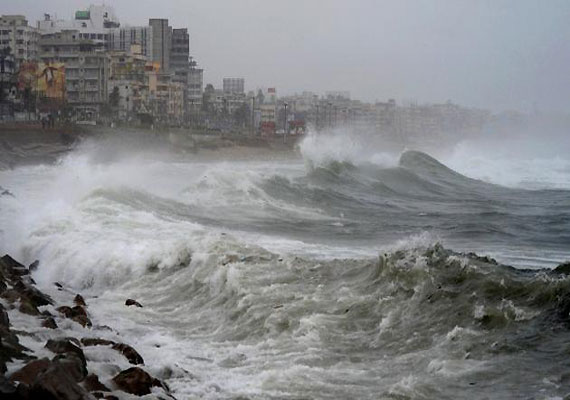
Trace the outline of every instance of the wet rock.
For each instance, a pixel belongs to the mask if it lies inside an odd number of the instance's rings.
[[[30,303],[36,307],[48,305],[53,304],[53,300],[47,295],[42,292],[31,285],[22,281],[18,281],[14,286],[14,289],[20,293],[21,298],[27,299]]]
[[[34,360],[25,365],[24,367],[19,370],[15,372],[10,376],[10,380],[19,382],[31,385],[37,377],[40,374],[47,370],[51,366],[51,361],[47,358],[43,358],[38,360]]]
[[[104,392],[108,392],[112,391],[100,382],[98,376],[94,374],[90,374],[85,378],[84,383],[84,388],[90,392],[99,391]]]
[[[76,344],[69,338],[52,340],[51,338],[46,344],[45,347],[51,351],[57,354],[62,355],[68,355],[66,354],[74,355],[76,359],[71,357],[67,357],[64,359],[59,359],[62,364],[68,369],[74,369],[67,364],[73,363],[77,363],[77,359],[79,362],[79,367],[80,374],[84,377],[87,375],[86,360],[83,352],[80,347]]]
[[[3,305],[0,302],[0,329],[5,328],[5,329],[9,329],[9,318],[7,313]]]
[[[41,326],[46,328],[53,329],[57,329],[58,327],[58,326],[56,322],[53,317],[48,317],[42,322]]]
[[[71,308],[72,313],[72,317],[81,315],[82,316],[87,316],[87,312],[86,311],[83,307],[78,305]]]
[[[84,298],[79,294],[77,294],[74,299],[74,303],[78,306],[86,306],[86,304]]]
[[[57,363],[52,363],[49,369],[38,376],[34,383],[30,388],[30,399],[40,399],[53,400],[57,399],[66,400],[80,400],[95,399],[86,390],[76,383],[63,366]]]
[[[82,315],[77,315],[71,318],[71,319],[84,327],[92,327],[92,323],[90,319],[86,316]]]
[[[20,293],[17,291],[13,289],[8,289],[2,292],[2,298],[6,299],[9,303],[13,303],[20,299]]]
[[[157,379],[153,377],[139,367],[133,367],[121,372],[113,378],[113,382],[123,391],[140,396],[151,393],[151,387],[164,387],[162,383]]]
[[[76,353],[66,352],[68,353],[59,354],[54,357],[52,361],[60,366],[75,382],[79,382],[83,381],[86,377],[88,373],[87,369],[82,360]]]
[[[113,349],[118,351],[124,355],[131,364],[135,365],[144,364],[144,360],[136,350],[132,347],[126,344],[122,343],[117,343],[112,346]]]
[[[5,364],[14,360],[12,359],[28,359],[30,358],[27,354],[23,353],[29,349],[19,344],[18,336],[12,331],[10,329],[9,317],[2,304],[0,302],[0,373],[5,373],[7,369]]]
[[[84,327],[91,327],[92,325],[91,321],[87,316],[87,314],[84,308],[80,306],[71,307],[67,306],[59,306],[56,310],[65,317],[70,319],[78,323]]]
[[[35,316],[36,315],[40,315],[40,313],[38,309],[31,302],[26,299],[22,299],[21,303],[18,309],[22,313]]]
[[[18,396],[17,387],[15,384],[7,379],[2,375],[0,375],[0,398],[10,400],[22,399],[24,397]]]
[[[23,265],[19,263],[7,254],[0,258],[0,268],[3,272],[4,276],[8,277],[10,279],[14,279],[29,274],[29,270]]]
[[[140,303],[133,299],[127,299],[125,303],[126,306],[134,306],[142,308],[143,307]]]
[[[36,260],[30,264],[28,268],[32,272],[38,269],[40,263],[39,260]]]
[[[57,290],[62,290],[63,288],[63,286],[58,282],[54,282],[54,285],[59,289]]]
[[[56,308],[56,310],[61,314],[67,318],[72,318],[73,316],[73,312],[71,308],[72,307],[66,306],[61,306]]]
[[[81,342],[84,346],[110,345],[115,345],[114,341],[98,338],[83,338],[82,337]]]

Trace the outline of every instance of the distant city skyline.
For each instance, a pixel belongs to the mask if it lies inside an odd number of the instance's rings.
[[[570,2],[556,0],[545,2],[523,0],[513,1],[414,1],[392,2],[367,0],[343,1],[291,0],[287,3],[256,0],[233,1],[224,0],[190,3],[180,0],[141,3],[133,0],[118,0],[111,3],[122,25],[148,25],[148,18],[168,18],[171,26],[188,27],[191,53],[205,70],[204,82],[220,87],[225,76],[245,77],[246,90],[262,87],[277,87],[282,96],[308,90],[321,94],[333,90],[349,90],[352,97],[368,101],[396,98],[398,102],[409,101],[440,103],[450,100],[456,103],[498,111],[512,109],[523,111],[566,111],[570,109],[570,44],[567,39],[570,35]],[[47,13],[55,13],[61,18],[70,18],[75,10],[102,2],[61,0],[43,1],[22,0],[1,5],[0,14],[24,14],[33,25]]]

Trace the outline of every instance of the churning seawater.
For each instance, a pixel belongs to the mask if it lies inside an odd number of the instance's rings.
[[[482,154],[468,159],[463,148],[448,161],[479,181],[456,172],[425,153],[408,151],[398,155],[378,152],[362,158],[360,148],[312,135],[300,145],[303,157],[270,161],[201,161],[157,151],[134,151],[127,145],[118,151],[112,141],[87,142],[56,165],[27,166],[0,172],[0,184],[15,196],[0,196],[0,249],[24,261],[42,261],[33,278],[44,288],[58,280],[89,297],[90,311],[96,319],[116,327],[164,377],[178,398],[238,399],[365,398],[415,399],[560,398],[570,393],[570,279],[548,269],[570,258],[570,163],[563,159],[527,160],[529,164],[509,164],[509,160],[485,160]],[[136,312],[123,306],[125,297],[137,298],[145,307]],[[468,252],[495,257],[500,265]],[[497,164],[497,180],[489,167]],[[525,171],[517,181],[516,171]]]

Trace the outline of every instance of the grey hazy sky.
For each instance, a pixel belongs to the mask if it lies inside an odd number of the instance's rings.
[[[178,0],[116,0],[105,2],[112,5],[123,24],[138,25],[147,23],[149,17],[169,17],[172,27],[188,27],[191,35],[191,52],[205,71],[205,82],[220,86],[223,76],[245,76],[247,89],[276,86],[279,95],[309,90],[321,93],[327,90],[349,90],[354,98],[372,101],[395,97],[398,101],[441,102],[449,100],[462,104],[500,110],[507,109],[532,110],[535,104],[541,110],[570,111],[570,0],[471,0],[408,0],[381,1],[377,0],[213,0],[188,1]],[[0,12],[26,14],[32,22],[42,17],[43,12],[57,13],[61,17],[71,17],[74,10],[85,6],[94,1],[60,0],[0,0]]]

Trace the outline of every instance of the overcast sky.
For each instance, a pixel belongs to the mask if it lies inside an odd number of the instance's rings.
[[[149,17],[169,18],[173,27],[186,27],[190,30],[191,52],[205,72],[205,82],[220,88],[222,78],[228,76],[245,77],[247,89],[276,86],[279,95],[307,90],[323,93],[328,90],[349,90],[353,98],[371,101],[395,98],[399,101],[442,102],[449,100],[462,104],[499,110],[514,109],[529,111],[534,109],[570,111],[570,1],[562,0],[488,0],[431,0],[393,0],[195,0],[117,0],[105,2],[113,6],[122,24],[147,25]],[[91,1],[65,0],[0,0],[0,12],[4,14],[24,14],[35,23],[44,12],[57,13],[59,17],[71,17],[75,10],[89,5]]]

